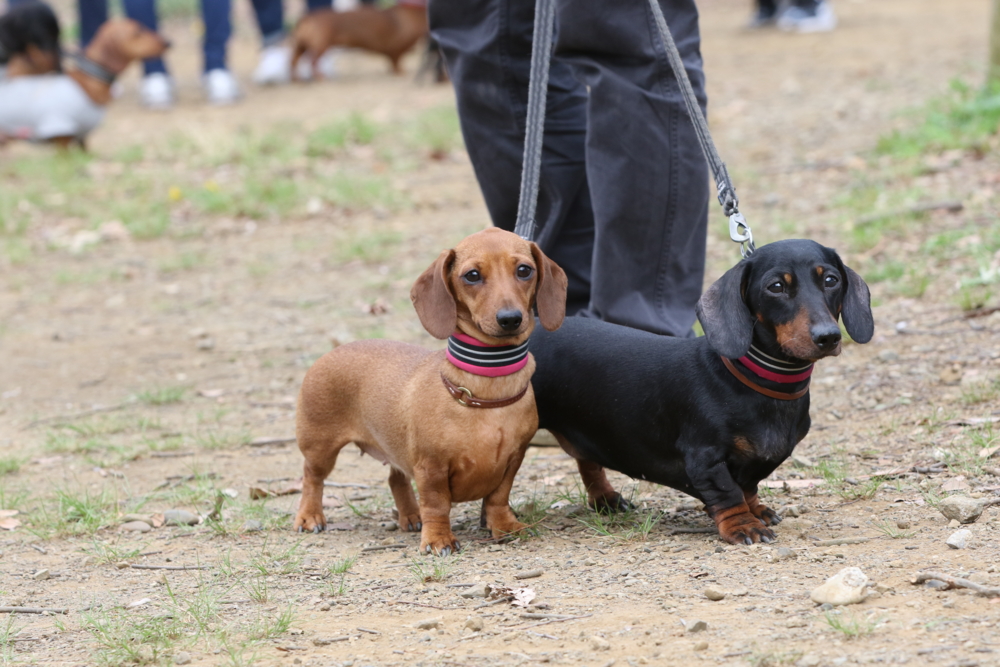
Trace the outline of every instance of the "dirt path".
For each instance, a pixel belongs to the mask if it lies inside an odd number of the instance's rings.
[[[93,141],[94,158],[65,165],[24,146],[1,153],[0,219],[8,225],[0,244],[0,509],[18,510],[16,530],[0,532],[0,606],[67,608],[68,615],[0,615],[0,662],[18,664],[304,664],[309,665],[624,664],[1000,664],[1000,614],[987,598],[911,585],[912,575],[929,568],[1000,585],[999,511],[986,508],[964,550],[944,545],[953,528],[933,505],[951,491],[989,499],[1000,489],[983,451],[996,446],[997,429],[974,423],[999,411],[1000,314],[966,320],[961,307],[995,303],[990,261],[1000,267],[995,138],[985,149],[927,156],[914,163],[871,155],[878,138],[915,121],[903,111],[942,94],[955,76],[975,82],[984,61],[988,1],[873,0],[836,3],[841,26],[830,35],[798,36],[740,30],[749,9],[744,1],[708,0],[701,4],[711,123],[756,233],[764,240],[801,235],[832,245],[870,281],[875,301],[877,339],[820,364],[812,395],[814,429],[779,471],[766,502],[786,510],[776,545],[745,548],[722,545],[714,534],[684,532],[710,525],[698,505],[679,493],[615,476],[614,485],[630,489],[641,510],[611,525],[585,510],[572,462],[554,448],[532,448],[515,484],[515,507],[539,523],[540,537],[499,545],[478,530],[478,509],[470,503],[452,511],[465,551],[443,562],[416,556],[417,536],[395,531],[384,467],[346,451],[329,481],[331,533],[298,537],[289,528],[297,495],[251,501],[249,488],[282,489],[301,473],[301,459],[292,443],[294,398],[305,369],[334,342],[380,336],[432,345],[408,306],[408,286],[441,249],[489,222],[466,157],[456,139],[451,91],[387,76],[382,61],[346,53],[335,82],[249,92],[236,108],[207,109],[198,100],[190,39],[177,27],[182,104],[167,115],[144,112],[128,90]],[[866,602],[827,613],[809,601],[810,590],[846,566],[860,567],[872,582]],[[158,527],[145,534],[120,530],[127,513],[155,522],[166,509],[207,516],[219,502],[220,516],[192,527]],[[966,207],[884,224],[861,218],[918,202],[959,199]],[[536,596],[527,609],[467,596],[481,583],[531,588]],[[714,210],[708,251],[713,280],[738,257]],[[255,60],[252,32],[243,28],[232,58],[238,73],[247,78]],[[720,602],[705,598],[706,586],[726,593]],[[132,566],[205,567],[185,570],[140,569]]]

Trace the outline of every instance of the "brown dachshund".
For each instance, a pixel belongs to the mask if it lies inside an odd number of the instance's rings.
[[[291,75],[296,81],[298,60],[307,52],[311,60],[313,77],[319,76],[318,61],[327,49],[335,46],[364,49],[385,55],[390,59],[393,73],[401,75],[400,58],[428,33],[426,7],[402,3],[383,10],[363,5],[352,11],[336,12],[331,9],[321,9],[313,11],[301,18],[292,33],[293,52],[291,64]]]
[[[349,442],[391,467],[389,481],[402,530],[421,531],[420,551],[446,555],[460,548],[448,519],[452,503],[484,499],[484,515],[494,538],[524,529],[508,506],[509,493],[528,444],[537,429],[537,415],[530,380],[536,366],[526,346],[534,326],[533,305],[545,330],[556,330],[564,320],[567,275],[534,244],[494,227],[467,237],[453,249],[444,251],[417,280],[410,295],[422,324],[435,338],[448,339],[448,350],[434,351],[403,343],[381,340],[361,341],[340,347],[320,358],[307,373],[300,393],[297,415],[297,441],[305,458],[302,501],[293,526],[300,531],[322,531],[327,523],[322,508],[323,483],[334,467],[340,450]],[[415,480],[420,504],[412,491],[410,479]]]

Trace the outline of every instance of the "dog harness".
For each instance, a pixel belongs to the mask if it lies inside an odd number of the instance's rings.
[[[448,339],[446,356],[450,363],[460,369],[473,374],[488,377],[499,377],[512,374],[524,368],[528,360],[528,345],[527,341],[520,345],[487,345],[463,333],[457,332]],[[474,397],[471,391],[452,382],[442,372],[441,379],[446,389],[457,402],[465,407],[482,408],[499,408],[514,404],[526,394],[531,381],[516,395],[501,399],[481,399]]]
[[[763,395],[782,400],[794,400],[802,397],[809,391],[810,379],[813,369],[813,364],[800,365],[775,358],[762,352],[752,345],[748,353],[735,361],[722,357],[723,363],[732,374],[745,385]],[[781,384],[797,384],[805,382],[805,386],[794,392],[781,392],[762,387],[737,368],[736,364],[762,379]]]
[[[16,138],[37,141],[43,141],[59,137],[71,137],[82,138],[99,125],[104,117],[105,109],[95,103],[73,79],[66,75],[55,74],[15,77],[0,80],[0,133]]]
[[[448,338],[448,345],[446,354],[449,361],[458,368],[477,375],[489,377],[498,377],[512,374],[524,368],[527,363],[528,347],[527,341],[519,345],[487,345],[463,333],[457,332]]]

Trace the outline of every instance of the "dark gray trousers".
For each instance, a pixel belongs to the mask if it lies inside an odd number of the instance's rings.
[[[569,275],[568,312],[591,316],[636,328],[679,336],[691,336],[694,308],[702,288],[709,193],[707,167],[660,41],[646,0],[558,0],[556,52],[551,65],[535,240]],[[429,13],[432,35],[439,43],[455,88],[463,136],[494,225],[509,230],[514,229],[519,193],[535,0],[430,0]],[[659,0],[701,105],[706,105],[697,12],[694,0]]]

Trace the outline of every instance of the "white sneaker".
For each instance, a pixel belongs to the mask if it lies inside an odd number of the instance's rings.
[[[144,76],[140,84],[139,91],[140,101],[142,105],[148,108],[157,110],[171,108],[174,104],[175,100],[173,83],[167,74],[160,72],[157,72]]]
[[[290,82],[290,73],[291,51],[289,47],[280,45],[263,48],[258,65],[253,74],[252,79],[255,84],[263,86],[284,84]]]
[[[318,62],[318,69],[321,76],[326,79],[332,79],[336,77],[336,67],[337,49],[328,49],[320,58]],[[304,55],[299,61],[297,67],[297,75],[300,80],[308,80],[312,78],[312,70],[311,63],[308,57]]]
[[[837,25],[837,20],[828,2],[821,0],[814,9],[808,10],[800,7],[792,6],[785,10],[778,19],[777,27],[782,30],[801,33],[831,32]]]
[[[242,96],[236,78],[226,69],[217,68],[206,72],[203,77],[203,86],[208,103],[214,105],[226,105],[234,103]]]

